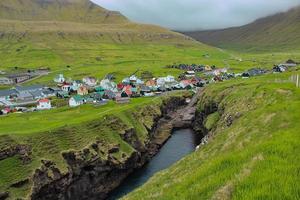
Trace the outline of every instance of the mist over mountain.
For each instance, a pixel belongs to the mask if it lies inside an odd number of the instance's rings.
[[[251,51],[262,50],[285,50],[300,49],[300,7],[297,7],[286,12],[277,14],[267,17],[259,19],[252,23],[248,24],[244,26],[218,30],[187,32],[185,34],[205,43],[223,48],[226,48],[238,50],[247,50]]]
[[[273,0],[269,1],[255,0],[209,0],[211,1],[203,0],[150,0],[146,1],[142,0],[92,0],[96,3],[106,8],[119,11],[131,20],[144,23],[156,24],[174,30],[181,30],[189,31],[226,28],[228,27],[244,25],[262,17],[285,11],[300,4],[300,0]]]

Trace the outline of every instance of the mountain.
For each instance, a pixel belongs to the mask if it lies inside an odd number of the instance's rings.
[[[220,30],[199,31],[193,32],[189,32],[185,33],[185,34],[205,43],[223,48],[233,49],[234,50],[257,51],[276,51],[287,50],[300,49],[300,7],[297,7],[286,12],[277,14],[260,19],[257,20],[252,23],[240,27],[236,27]]]
[[[207,46],[199,43],[193,39],[182,34],[174,32],[158,26],[134,23],[118,12],[107,10],[88,0],[0,0],[0,70],[10,73],[17,73],[12,70],[17,68],[32,69],[45,66],[50,67],[53,71],[58,72],[63,69],[62,66],[77,66],[77,70],[70,71],[71,75],[78,74],[93,74],[97,73],[101,75],[112,70],[108,68],[98,70],[99,65],[110,65],[114,63],[126,62],[123,60],[130,59],[128,63],[133,61],[137,62],[141,60],[159,60],[162,50],[158,48],[168,49],[168,56],[162,57],[170,59],[170,55],[173,50],[177,52],[178,46],[198,46],[206,51],[208,49],[217,53],[216,49]],[[83,66],[92,66],[86,70]],[[44,82],[51,80],[53,78],[47,78]]]
[[[110,11],[104,9],[88,0],[1,0],[0,7],[0,18],[3,19],[13,20],[32,21],[68,21],[72,22],[93,23],[97,24],[106,23],[125,23],[129,21],[118,12]]]
[[[32,40],[32,38],[37,39],[41,37],[44,39],[46,34],[51,34],[60,37],[69,35],[92,38],[97,38],[97,40],[117,42],[123,43],[142,40],[149,41],[153,41],[162,40],[167,41],[174,38],[180,42],[191,39],[179,34],[157,26],[138,24],[130,22],[125,16],[118,12],[107,10],[99,6],[88,0],[0,0],[0,37],[2,38],[28,39]]]

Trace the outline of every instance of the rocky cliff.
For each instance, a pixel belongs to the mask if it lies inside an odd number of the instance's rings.
[[[147,123],[142,124],[148,129],[148,137],[144,140],[140,140],[138,132],[135,128],[125,128],[121,134],[121,138],[135,149],[130,155],[122,154],[117,156],[120,151],[120,145],[110,145],[100,140],[96,141],[80,151],[67,151],[62,154],[65,160],[68,165],[68,169],[67,173],[63,173],[56,167],[55,163],[48,160],[42,160],[42,164],[40,168],[35,171],[32,179],[33,183],[31,199],[83,199],[105,199],[108,193],[118,186],[125,177],[130,174],[133,170],[142,166],[153,156],[157,153],[159,149],[170,136],[172,129],[172,115],[178,109],[186,104],[184,97],[171,97],[163,102],[160,109],[149,113],[148,107],[135,114],[151,119],[154,123],[147,124]],[[116,118],[112,126],[121,126],[123,123]]]

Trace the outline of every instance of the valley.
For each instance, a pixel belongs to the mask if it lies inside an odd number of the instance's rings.
[[[16,112],[0,115],[0,199],[31,199],[35,200],[62,199],[125,199],[131,200],[152,199],[299,199],[299,132],[300,103],[299,72],[300,53],[299,44],[299,7],[287,12],[264,18],[245,26],[220,30],[178,33],[155,25],[149,25],[132,22],[119,12],[107,10],[88,0],[1,0],[0,5],[0,77],[47,69],[46,73],[17,84],[0,85],[0,92],[11,88],[41,85],[60,90],[66,85],[71,85],[78,81],[87,91],[68,90],[67,98],[57,95],[45,98],[52,101],[54,109],[28,112]],[[86,102],[72,107],[69,100],[77,94],[83,97],[97,93],[102,95],[100,101],[105,100],[105,104]],[[117,96],[108,99],[101,94],[110,90],[102,88],[100,84],[105,79],[116,85],[111,90]],[[95,78],[97,83],[91,86],[83,81],[86,77]],[[187,70],[196,65],[205,69],[200,72]],[[250,69],[264,73],[247,76]],[[146,85],[148,97],[139,90]],[[59,75],[66,77],[63,81],[54,82]],[[0,110],[13,109],[1,104]],[[185,65],[187,69],[179,69],[173,66]],[[288,60],[298,63],[288,67]],[[173,81],[159,84],[159,79]],[[138,96],[133,95],[132,88],[137,89]],[[131,87],[131,93],[127,95],[126,87]],[[140,78],[147,74],[151,74],[151,78]],[[125,83],[127,78],[137,78]],[[283,71],[275,71],[274,65]],[[178,84],[185,85],[176,89]]]

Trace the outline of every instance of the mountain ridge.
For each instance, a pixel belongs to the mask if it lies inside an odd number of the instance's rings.
[[[192,32],[185,32],[185,34],[199,41],[222,48],[233,49],[231,50],[254,51],[274,51],[287,50],[293,48],[299,49],[300,39],[300,5],[286,12],[279,13],[277,14],[259,19],[249,24],[243,26],[217,30],[198,31]]]
[[[115,11],[111,11],[107,10],[88,0],[2,0],[0,3],[0,18],[10,20],[33,21],[64,21],[77,22],[97,24],[106,23],[128,23],[129,21],[126,17]]]

